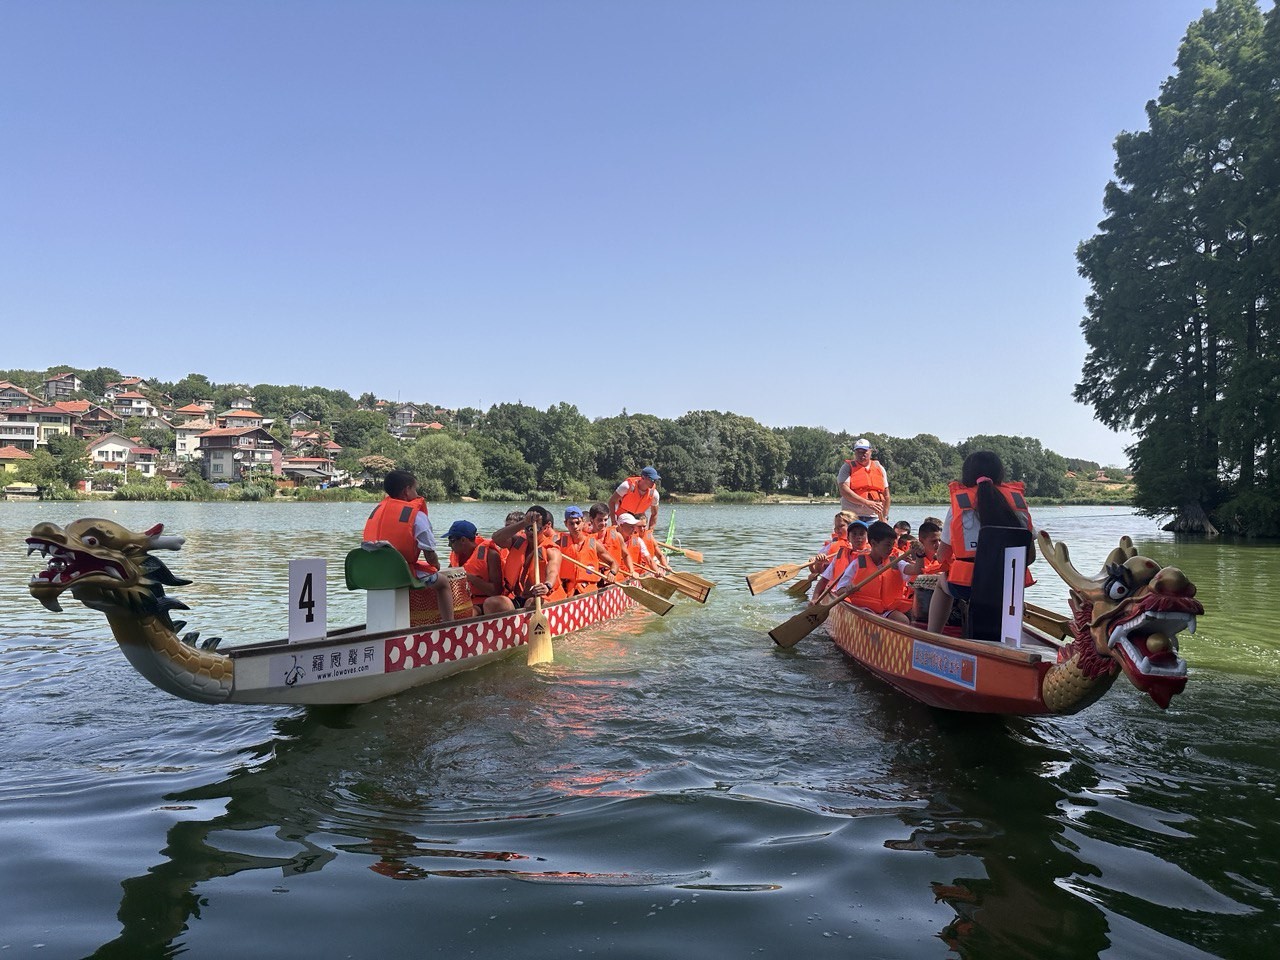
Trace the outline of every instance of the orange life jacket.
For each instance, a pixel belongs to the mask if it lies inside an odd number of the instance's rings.
[[[867,546],[856,552],[847,540],[835,542],[836,552],[829,554],[833,557],[827,568],[823,571],[822,576],[830,584],[836,583],[844,573],[850,563],[855,557],[864,555],[870,550]]]
[[[421,572],[434,573],[438,568],[418,559],[421,551],[414,535],[414,522],[418,513],[428,514],[426,501],[420,497],[412,501],[406,501],[387,496],[375,506],[364,527],[363,538],[366,542],[386,541],[392,544],[411,567]]]
[[[845,460],[850,469],[849,486],[858,495],[873,502],[884,502],[887,494],[887,475],[882,464],[875,460],[869,460],[866,467],[860,467],[855,461]]]
[[[637,517],[642,517],[652,508],[654,500],[653,487],[645,494],[638,493],[638,483],[642,478],[638,476],[627,477],[626,482],[630,485],[630,489],[621,499],[617,508],[617,514],[629,513]]]
[[[845,600],[853,605],[881,614],[894,610],[905,612],[911,609],[911,602],[905,592],[906,586],[902,574],[898,571],[896,558],[890,557],[883,562],[889,566],[889,570],[876,576],[874,580],[847,596]],[[851,580],[855,584],[876,573],[879,568],[872,563],[869,553],[858,555],[854,561],[855,569]]]
[[[972,584],[976,547],[981,525],[977,513],[977,487],[967,487],[959,481],[949,483],[951,502],[951,516],[949,528],[952,557],[947,576],[950,583],[959,586],[968,586]],[[1024,522],[1028,530],[1035,531],[1024,495],[1025,486],[1019,480],[995,485],[995,487]],[[1027,570],[1025,576],[1025,583],[1029,586],[1035,581]]]
[[[570,596],[578,595],[596,590],[600,579],[599,573],[593,574],[577,564],[588,566],[600,571],[596,537],[589,535],[585,536],[580,543],[575,543],[571,534],[566,532],[560,535],[559,544],[562,555],[562,562],[559,575],[566,594]],[[571,559],[578,563],[567,562]]]
[[[527,557],[528,537],[522,534],[514,539],[503,560],[503,570],[504,592],[510,597],[525,597],[529,588],[533,585],[532,576],[533,571],[531,559]],[[554,547],[556,541],[555,532],[547,528],[542,528],[539,532],[538,558],[540,567],[539,572],[546,583],[547,563],[550,549]],[[561,584],[556,582],[548,595],[543,598],[544,602],[563,599],[566,595]]]
[[[476,547],[466,561],[461,565],[465,572],[482,580],[489,581],[489,569],[488,564],[490,555],[497,549],[488,538],[476,537]],[[473,586],[469,586],[473,601],[483,602],[489,595],[478,592]],[[451,550],[450,559],[450,566],[459,566],[457,554]],[[496,585],[501,591],[502,583]]]

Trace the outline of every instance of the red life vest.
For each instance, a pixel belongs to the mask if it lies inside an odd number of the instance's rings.
[[[411,567],[427,573],[435,572],[437,568],[419,559],[420,548],[414,535],[414,522],[418,513],[428,514],[426,501],[420,497],[412,501],[405,501],[387,496],[375,506],[364,527],[363,538],[366,542],[386,541],[392,544]]]
[[[866,468],[862,467],[852,460],[845,460],[850,469],[849,486],[857,495],[873,502],[882,502],[886,499],[887,489],[887,475],[882,464],[875,460],[868,460]]]
[[[952,558],[947,577],[950,583],[959,586],[968,586],[972,584],[975,552],[981,526],[977,513],[977,487],[967,487],[959,481],[953,481],[949,485],[951,500],[951,515],[949,529]],[[1024,496],[1025,486],[1020,480],[994,485],[1024,523],[1028,530],[1034,531],[1033,523]],[[1035,581],[1027,570],[1024,583],[1029,586]]]
[[[642,517],[652,508],[654,500],[653,488],[651,487],[648,493],[641,494],[638,489],[638,484],[642,478],[638,476],[627,477],[626,483],[630,485],[629,490],[622,497],[617,508],[617,514],[629,513],[637,517]]]

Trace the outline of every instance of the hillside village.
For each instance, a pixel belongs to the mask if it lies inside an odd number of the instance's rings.
[[[111,487],[112,481],[104,472],[150,480],[162,479],[171,487],[181,486],[197,468],[201,478],[214,484],[269,477],[279,486],[322,486],[348,479],[336,464],[344,448],[333,439],[329,428],[305,409],[277,419],[255,412],[255,397],[246,393],[219,410],[212,399],[201,399],[178,406],[169,394],[156,391],[146,380],[132,375],[106,384],[100,395],[88,399],[84,381],[72,371],[47,376],[39,393],[0,379],[0,471],[11,472],[58,436],[72,436],[85,442],[91,476],[78,484],[81,493]],[[439,430],[454,416],[452,411],[409,403],[394,404],[380,399],[356,408],[385,414],[388,433],[405,440],[426,431]],[[150,445],[146,438],[165,437],[161,445]]]

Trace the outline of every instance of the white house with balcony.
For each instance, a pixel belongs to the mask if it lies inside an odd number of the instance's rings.
[[[154,448],[148,447],[131,438],[112,432],[103,435],[88,445],[87,451],[93,465],[93,469],[98,471],[109,470],[123,473],[127,469],[134,470],[148,478],[154,476],[157,468],[156,460],[160,452]]]

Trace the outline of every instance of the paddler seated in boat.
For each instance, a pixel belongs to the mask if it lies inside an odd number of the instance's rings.
[[[631,514],[624,512],[617,517],[616,529],[621,534],[624,544],[624,555],[629,561],[632,569],[636,570],[639,576],[652,575],[649,569],[651,565],[647,549],[642,536],[636,535],[640,519]]]
[[[817,580],[811,596],[818,602],[844,574],[853,558],[867,551],[869,525],[861,520],[855,519],[847,523],[845,540],[837,542],[835,551],[831,556],[829,564],[824,568],[821,575]]]
[[[614,562],[614,571],[622,573],[629,577],[635,578],[639,576],[632,563],[623,538],[618,529],[611,524],[611,513],[607,504],[598,501],[589,508],[587,519],[590,533],[606,551]]]
[[[466,520],[456,520],[445,534],[451,549],[449,562],[451,567],[460,567],[466,572],[468,585],[473,603],[476,609],[485,614],[504,612],[514,609],[512,602],[503,592],[501,551],[487,538],[478,535],[475,524]]]
[[[869,550],[853,558],[832,591],[833,602],[844,601],[895,622],[906,624],[910,622],[906,612],[912,604],[905,594],[905,581],[898,569],[894,552],[897,538],[893,527],[881,520],[871,524],[868,535]],[[868,582],[867,579],[887,566],[888,570]],[[859,582],[865,582],[861,589],[853,589]]]
[[[448,580],[439,576],[440,562],[436,550],[437,544],[429,518],[426,500],[418,494],[416,477],[407,470],[391,470],[384,479],[385,497],[374,509],[364,526],[362,547],[370,549],[385,543],[392,546],[404,557],[414,575],[426,586],[436,588],[441,622],[454,620],[452,593]],[[419,552],[424,559],[419,561]]]
[[[637,516],[634,535],[643,545],[651,570],[663,578],[674,571],[664,554],[657,544],[651,530],[648,526],[645,517]]]
[[[842,544],[847,542],[847,529],[850,522],[856,520],[856,516],[852,512],[846,511],[838,511],[834,516],[831,537],[823,544],[819,553],[809,565],[810,572],[814,575],[820,574],[830,562],[832,558]]]
[[[494,544],[507,552],[503,562],[504,591],[517,607],[532,607],[535,597],[547,602],[564,599],[565,595],[560,579],[561,553],[556,544],[556,534],[551,513],[539,504],[529,507],[520,519],[495,532],[492,539]],[[534,552],[529,547],[535,525],[537,530],[538,577],[534,577]]]
[[[937,552],[940,546],[942,535],[940,521],[926,520],[920,524],[917,538],[906,552],[899,555],[899,570],[907,579],[910,584],[917,576],[937,574],[942,568],[937,559]]]
[[[954,599],[969,601],[978,536],[982,525],[1024,527],[1034,533],[1034,526],[1024,496],[1024,485],[1020,482],[1006,482],[1004,466],[998,455],[991,451],[975,451],[965,459],[962,469],[962,479],[949,484],[951,504],[943,520],[938,558],[943,568],[930,603],[928,629],[932,632],[940,632],[950,615]],[[1027,568],[1035,560],[1035,548],[1027,547]],[[1028,568],[1026,575],[1027,586],[1034,582]]]
[[[566,595],[573,596],[598,590],[601,580],[600,573],[604,572],[612,579],[617,566],[609,553],[588,530],[588,524],[581,509],[576,506],[570,506],[563,511],[566,531],[559,534],[558,545],[562,553],[561,578]],[[597,573],[588,572],[587,567],[593,568]]]
[[[609,501],[610,514],[616,519],[623,513],[629,513],[637,517],[646,517],[651,528],[656,527],[658,514],[659,494],[657,487],[660,477],[655,467],[646,465],[637,476],[628,477],[616,488]]]
[[[900,554],[904,554],[912,548],[911,524],[903,519],[893,524],[896,537],[897,538],[895,548]]]

